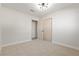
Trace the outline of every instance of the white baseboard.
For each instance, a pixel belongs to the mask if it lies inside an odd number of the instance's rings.
[[[25,41],[21,41],[10,43],[2,45],[1,47],[5,47],[17,44],[19,44],[31,41],[32,40],[27,40]]]
[[[53,43],[59,45],[70,48],[76,50],[78,50],[79,52],[79,47],[75,47],[70,45],[59,42],[53,41]]]

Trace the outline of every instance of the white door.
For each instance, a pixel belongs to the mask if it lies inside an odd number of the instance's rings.
[[[52,19],[50,18],[48,18],[44,20],[43,23],[43,40],[51,41],[52,39]]]

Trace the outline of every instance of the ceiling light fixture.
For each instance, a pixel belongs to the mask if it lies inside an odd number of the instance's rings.
[[[37,3],[37,7],[42,11],[45,11],[50,7],[51,3],[40,3],[38,5]]]
[[[43,8],[47,8],[48,7],[48,3],[42,3],[37,5],[41,6],[40,7],[40,9]]]

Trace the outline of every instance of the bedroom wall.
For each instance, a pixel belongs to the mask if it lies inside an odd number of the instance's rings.
[[[32,39],[32,18],[36,18],[28,14],[17,11],[13,9],[2,7],[1,6],[0,13],[0,19],[2,26],[1,27],[1,31],[2,39],[1,37],[2,41],[2,45],[4,46],[9,45],[15,43],[22,42],[31,41]]]
[[[1,53],[1,45],[2,41],[1,36],[1,21],[0,24],[0,55]]]
[[[75,49],[79,50],[79,7],[74,6],[76,7],[70,7],[59,10],[52,14],[52,21],[53,19],[52,26],[53,26],[52,29],[53,30],[52,34],[55,34],[51,37],[53,38],[52,41],[54,43],[62,45]]]

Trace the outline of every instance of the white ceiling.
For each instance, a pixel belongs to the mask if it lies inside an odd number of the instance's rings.
[[[74,5],[78,5],[79,7],[79,4],[66,3],[53,3],[49,9],[46,10],[48,11],[42,12],[39,10],[38,9],[35,4],[36,3],[2,3],[2,6],[5,7],[12,8],[22,12],[31,14],[35,16],[39,17],[39,18],[51,13],[53,13],[53,12],[62,8],[63,8]],[[32,11],[32,12],[31,13],[31,11]]]

